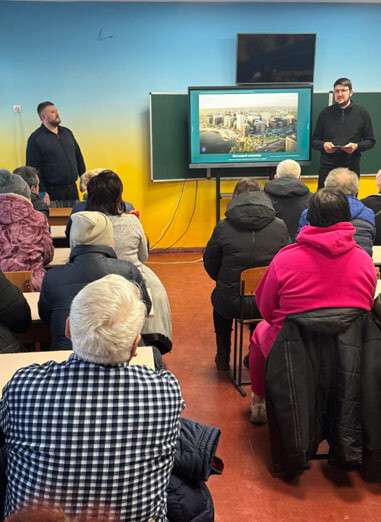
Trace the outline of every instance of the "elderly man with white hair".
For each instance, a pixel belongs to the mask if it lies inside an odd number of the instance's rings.
[[[264,190],[271,200],[278,218],[283,219],[286,224],[291,240],[294,241],[300,216],[303,210],[307,208],[310,197],[310,192],[307,186],[300,180],[301,168],[299,164],[293,160],[284,160],[278,164],[274,179],[270,181],[265,185]]]
[[[373,211],[365,206],[361,201],[356,198],[359,190],[359,179],[356,173],[346,168],[337,168],[330,171],[324,183],[324,187],[335,192],[340,191],[346,195],[349,203],[352,219],[352,223],[356,230],[354,237],[357,244],[361,247],[371,256],[376,233],[375,220],[375,215]],[[307,217],[307,209],[302,214],[299,221],[299,229],[308,224]]]
[[[376,175],[375,179],[378,191],[378,193],[369,196],[361,200],[361,202],[375,213],[376,233],[374,244],[377,245],[381,245],[381,170],[379,170]]]
[[[35,364],[19,370],[4,388],[0,408],[0,426],[5,436],[8,461],[5,517],[30,502],[43,500],[62,506],[66,514],[77,514],[86,507],[107,505],[125,521],[147,522],[153,519],[157,522],[166,522],[166,490],[173,464],[183,403],[178,380],[167,370],[154,371],[144,366],[129,365],[130,359],[134,356],[147,310],[137,286],[118,275],[108,275],[85,286],[73,299],[66,331],[72,337],[73,353],[63,364],[51,361],[41,365]]]

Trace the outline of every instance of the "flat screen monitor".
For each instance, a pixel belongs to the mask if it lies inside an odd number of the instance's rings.
[[[257,166],[267,166],[274,165],[285,159],[293,159],[302,163],[310,161],[312,85],[284,86],[263,85],[247,87],[189,87],[189,114],[190,168]]]
[[[237,84],[274,82],[279,83],[304,83],[313,82],[314,72],[315,46],[316,34],[238,34],[237,47],[237,69],[236,80]]]

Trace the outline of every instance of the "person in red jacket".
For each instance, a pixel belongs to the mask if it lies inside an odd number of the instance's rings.
[[[342,193],[323,189],[312,196],[308,210],[308,225],[303,228],[296,239],[296,243],[286,246],[273,259],[256,292],[256,302],[264,320],[259,323],[252,337],[250,352],[250,372],[252,384],[253,398],[251,406],[251,421],[255,423],[266,422],[264,395],[265,362],[274,342],[282,327],[284,319],[289,315],[322,308],[339,307],[357,308],[369,311],[372,307],[376,283],[376,272],[371,258],[354,240],[355,229],[351,222],[351,215],[347,197]]]

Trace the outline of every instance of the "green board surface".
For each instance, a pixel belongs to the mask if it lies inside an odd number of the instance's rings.
[[[189,169],[188,164],[188,94],[152,93],[150,103],[151,149],[151,180],[156,181],[172,181],[188,179],[198,179],[206,177],[206,169]],[[358,93],[353,96],[353,101],[365,107],[370,112],[377,142],[375,148],[362,154],[361,174],[375,174],[381,166],[381,161],[377,153],[378,147],[381,143],[381,93]],[[230,168],[212,169],[212,176],[219,175],[223,178],[238,178],[244,176],[267,177],[274,171],[274,167],[243,167],[241,168]],[[328,93],[315,93],[313,97],[312,122],[312,129],[315,126],[319,113],[328,103]],[[302,167],[302,174],[306,176],[318,176],[320,152],[312,150],[311,163]]]

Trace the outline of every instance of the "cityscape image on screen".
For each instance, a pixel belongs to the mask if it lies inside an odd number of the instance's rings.
[[[297,150],[297,133],[298,93],[244,93],[240,94],[201,94],[199,98],[200,124],[200,154],[267,152],[292,152]]]

